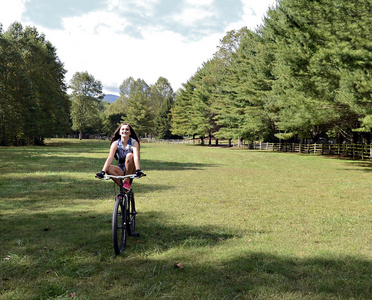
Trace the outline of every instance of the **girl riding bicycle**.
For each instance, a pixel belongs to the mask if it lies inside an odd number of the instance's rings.
[[[101,172],[97,173],[95,177],[102,179],[106,173],[110,175],[118,176],[122,176],[128,174],[136,174],[136,176],[140,177],[144,176],[140,166],[140,146],[139,139],[137,135],[131,126],[127,123],[123,123],[116,129],[112,137],[111,142],[110,151],[105,163],[103,167]],[[123,183],[123,187],[127,190],[129,190],[131,185],[129,178],[126,178]],[[117,166],[111,165],[114,157],[119,161]],[[120,185],[120,179],[112,179],[119,185]]]

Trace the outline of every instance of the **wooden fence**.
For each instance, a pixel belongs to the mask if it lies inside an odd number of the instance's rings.
[[[244,144],[243,147],[248,149],[257,150],[275,151],[282,152],[289,152],[310,154],[327,155],[332,155],[336,156],[349,157],[355,159],[372,159],[372,149],[371,145],[361,144],[308,144],[286,143],[254,143]]]
[[[301,153],[305,154],[328,155],[338,156],[364,160],[372,160],[372,145],[362,144],[310,144],[288,143],[274,143],[264,142],[244,143],[243,145],[239,146],[236,141],[230,143],[231,147],[240,147],[244,149],[255,150],[285,152]],[[154,139],[141,139],[142,142],[172,143],[189,144],[201,144],[201,140],[199,139],[162,140]],[[228,140],[219,140],[217,144],[214,139],[210,146],[229,146]],[[205,145],[209,145],[208,140],[204,140]]]

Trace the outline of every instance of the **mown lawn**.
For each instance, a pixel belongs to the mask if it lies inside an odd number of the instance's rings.
[[[372,162],[366,162],[334,159],[316,156],[173,144],[141,144],[141,166],[147,176],[134,183],[137,211],[137,229],[142,235],[138,238],[130,238],[125,253],[119,256],[114,255],[111,239],[111,218],[114,196],[117,191],[112,183],[95,179],[94,174],[100,171],[108,153],[108,141],[101,141],[52,139],[43,147],[0,148],[0,299],[251,299],[370,299],[372,292]],[[174,263],[181,263],[184,268],[175,268]]]

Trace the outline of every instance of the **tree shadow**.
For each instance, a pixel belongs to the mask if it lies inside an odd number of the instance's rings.
[[[357,167],[359,171],[360,169],[361,167],[361,171],[368,172],[372,172],[372,162],[370,161],[354,161],[349,163],[352,164],[350,165]]]
[[[16,166],[10,162],[5,168],[12,168],[14,175],[3,177],[1,184],[2,200],[0,230],[1,237],[0,258],[0,279],[5,290],[21,288],[24,281],[37,281],[41,286],[49,284],[45,270],[58,270],[58,285],[77,287],[86,284],[80,277],[83,271],[85,280],[97,277],[107,282],[106,288],[112,299],[121,299],[124,289],[110,290],[114,286],[130,288],[139,299],[167,297],[180,299],[188,288],[196,299],[263,299],[273,296],[277,298],[356,299],[369,299],[372,293],[371,276],[372,264],[370,260],[351,256],[298,258],[245,250],[216,259],[211,263],[198,257],[199,251],[206,250],[212,258],[215,250],[239,237],[238,233],[230,232],[225,223],[218,227],[212,226],[179,225],[171,221],[173,217],[165,212],[150,212],[142,213],[139,206],[137,229],[141,234],[139,239],[129,238],[126,251],[119,258],[113,255],[111,236],[111,209],[105,213],[98,213],[93,209],[85,209],[91,202],[112,193],[112,201],[115,195],[114,184],[94,179],[94,172],[102,167],[103,159],[61,155],[51,152],[40,156],[37,149],[27,153],[27,164]],[[149,170],[196,170],[212,166],[208,164],[181,163],[147,160],[143,160],[143,166]],[[142,179],[134,183],[135,193],[149,193],[155,190],[172,189],[172,186],[148,185]],[[183,269],[175,268],[171,259],[194,261]],[[102,291],[90,286],[90,293],[86,297],[106,298]],[[92,174],[92,179],[73,176],[75,172]],[[55,176],[56,166],[63,166],[64,173]],[[360,166],[370,172],[371,164],[363,162]],[[64,205],[76,205],[71,213],[64,209]],[[22,151],[13,154],[22,162]],[[2,259],[8,255],[12,257],[8,262]],[[28,269],[39,272],[28,273]],[[180,248],[183,254],[177,254]]]
[[[79,279],[79,273],[87,271],[84,275],[87,279],[95,277],[104,278],[108,283],[107,290],[118,284],[124,287],[130,285],[139,299],[147,296],[146,292],[151,290],[152,284],[163,283],[157,290],[152,292],[151,298],[168,297],[180,298],[184,292],[182,288],[188,287],[187,294],[200,299],[266,299],[271,296],[279,298],[354,299],[368,299],[372,292],[371,279],[372,262],[366,259],[349,256],[298,258],[246,250],[213,260],[213,264],[209,263],[196,255],[199,250],[209,249],[210,255],[229,240],[241,236],[227,231],[225,227],[182,225],[166,225],[160,221],[172,217],[163,212],[149,212],[138,215],[137,229],[142,233],[140,238],[128,238],[127,250],[115,259],[113,254],[111,238],[111,213],[98,214],[93,211],[82,211],[78,213],[37,213],[30,216],[15,215],[2,218],[2,241],[1,258],[9,254],[13,257],[13,261],[2,263],[1,277],[9,283],[19,280],[24,280],[25,262],[17,257],[28,257],[28,268],[57,269],[61,285],[68,284],[65,278]],[[40,280],[38,274],[29,274],[26,280]],[[112,291],[110,296],[120,298],[122,291]],[[174,262],[183,262],[184,269],[175,268]],[[133,268],[136,268],[135,282],[131,276]],[[27,241],[25,246],[17,245],[18,241]],[[182,254],[178,254],[177,249],[182,249]],[[81,259],[72,261],[75,256]],[[95,293],[92,287],[89,293]],[[163,256],[162,253],[174,254]],[[146,278],[144,283],[139,279]]]
[[[66,284],[63,278],[77,278],[79,273],[89,270],[85,277],[104,277],[111,286],[119,284],[125,286],[130,285],[139,299],[145,297],[152,284],[163,283],[151,296],[155,298],[168,296],[178,298],[182,296],[182,288],[174,289],[176,285],[192,287],[196,290],[186,293],[200,299],[235,299],[240,297],[246,299],[264,299],[271,296],[279,298],[356,299],[368,299],[372,292],[371,279],[372,262],[365,259],[348,256],[340,257],[320,257],[298,258],[245,250],[236,254],[213,260],[213,265],[197,257],[198,249],[208,249],[213,257],[213,249],[222,245],[232,238],[240,238],[236,234],[227,232],[225,228],[212,226],[166,225],[157,220],[166,220],[169,216],[162,212],[150,212],[138,215],[138,229],[142,234],[140,238],[128,238],[127,250],[114,260],[111,238],[111,213],[101,214],[83,211],[76,214],[66,213],[36,214],[31,218],[19,215],[3,218],[1,231],[3,236],[1,255],[18,253],[18,258],[27,255],[29,263],[28,268],[58,269],[62,284]],[[24,261],[14,259],[7,268],[4,261],[1,277],[7,281],[24,280]],[[145,282],[131,280],[131,271],[136,267],[136,278],[148,278]],[[23,248],[17,245],[17,241],[27,240],[27,247]],[[81,257],[81,260],[75,260],[72,266],[66,265],[72,261],[71,255]],[[39,280],[38,275],[27,275],[27,280]],[[184,269],[177,268],[173,265],[176,261],[184,264]],[[161,253],[172,253],[173,260],[164,257]],[[114,296],[120,298],[121,292],[117,292]],[[182,249],[182,254],[177,254],[177,249]],[[150,281],[148,277],[148,272],[152,273]]]
[[[207,164],[192,162],[188,163],[184,163],[169,161],[153,160],[141,159],[141,166],[144,165],[143,169],[146,170],[156,170],[163,171],[161,170],[170,171],[195,170],[201,170],[207,168],[215,167],[217,165],[211,164]]]

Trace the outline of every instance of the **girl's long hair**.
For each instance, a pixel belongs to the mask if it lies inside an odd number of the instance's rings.
[[[120,128],[124,125],[128,125],[130,129],[130,137],[134,139],[138,142],[138,145],[140,145],[140,141],[137,135],[133,129],[130,125],[129,123],[123,123],[121,124],[120,124],[118,128],[117,128],[113,134],[112,138],[111,139],[111,144],[117,140],[121,138],[120,133]]]

